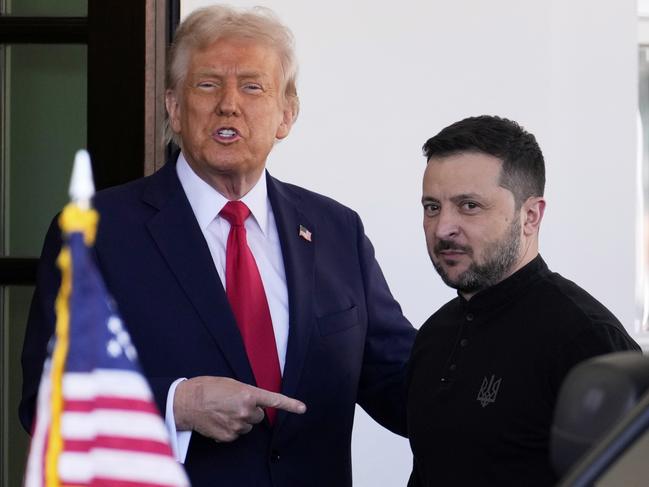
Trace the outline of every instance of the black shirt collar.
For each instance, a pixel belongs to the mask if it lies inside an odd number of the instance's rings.
[[[510,276],[493,286],[481,291],[476,294],[468,301],[458,293],[460,303],[464,309],[475,311],[486,309],[492,309],[508,302],[515,298],[524,291],[529,284],[535,281],[548,271],[548,267],[540,255],[537,255],[534,259]]]

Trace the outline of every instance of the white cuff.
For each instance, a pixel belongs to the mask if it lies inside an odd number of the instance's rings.
[[[173,382],[170,387],[167,396],[165,416],[165,424],[169,433],[171,449],[177,461],[184,464],[187,454],[192,431],[177,431],[174,415],[173,407],[174,401],[175,391],[178,384],[187,378],[180,378]]]

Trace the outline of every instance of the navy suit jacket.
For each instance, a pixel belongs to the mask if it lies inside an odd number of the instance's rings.
[[[350,445],[355,403],[360,404],[373,418],[396,433],[405,434],[404,370],[415,334],[389,290],[357,213],[330,199],[267,176],[268,193],[279,232],[289,295],[289,337],[281,392],[304,402],[308,409],[304,416],[280,412],[272,429],[266,421],[232,443],[217,443],[194,432],[185,466],[194,486],[342,487],[351,485]],[[152,176],[97,193],[93,203],[101,215],[95,248],[97,263],[127,325],[159,407],[164,412],[168,388],[177,377],[224,376],[255,385],[244,346],[208,248],[176,173],[174,164],[168,164]],[[20,413],[22,424],[29,430],[33,421],[35,398],[49,337],[54,327],[54,300],[60,279],[54,264],[60,245],[59,231],[53,223],[46,238],[23,351],[24,384]],[[300,224],[312,232],[311,243],[298,235]]]

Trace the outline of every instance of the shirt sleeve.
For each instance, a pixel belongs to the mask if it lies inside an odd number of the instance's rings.
[[[553,376],[553,385],[556,391],[572,368],[583,361],[597,356],[615,352],[628,351],[642,352],[640,346],[623,330],[609,323],[595,323],[588,327],[578,334],[563,347],[557,361]]]
[[[186,458],[191,437],[192,431],[177,431],[173,409],[175,391],[178,384],[187,378],[179,378],[171,384],[168,392],[165,411],[165,422],[169,435],[170,446],[171,446],[174,456],[179,463],[184,463]]]

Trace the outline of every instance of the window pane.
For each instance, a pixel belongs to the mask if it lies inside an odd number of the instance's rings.
[[[3,104],[5,108],[5,134],[4,173],[8,183],[4,187],[3,203],[5,255],[19,257],[38,257],[43,238],[51,219],[67,201],[67,189],[75,151],[86,146],[87,64],[86,46],[70,45],[7,45],[5,57],[5,90]]]
[[[11,286],[13,287],[0,287],[0,308],[3,312],[0,316],[2,333],[0,341],[2,348],[0,355],[0,432],[2,430],[0,450],[1,471],[0,484],[10,486],[21,486],[29,440],[28,436],[20,424],[18,417],[18,407],[21,395],[22,379],[22,374],[20,366],[20,357],[27,315],[34,287]]]
[[[6,0],[6,14],[18,16],[87,16],[87,0]]]

